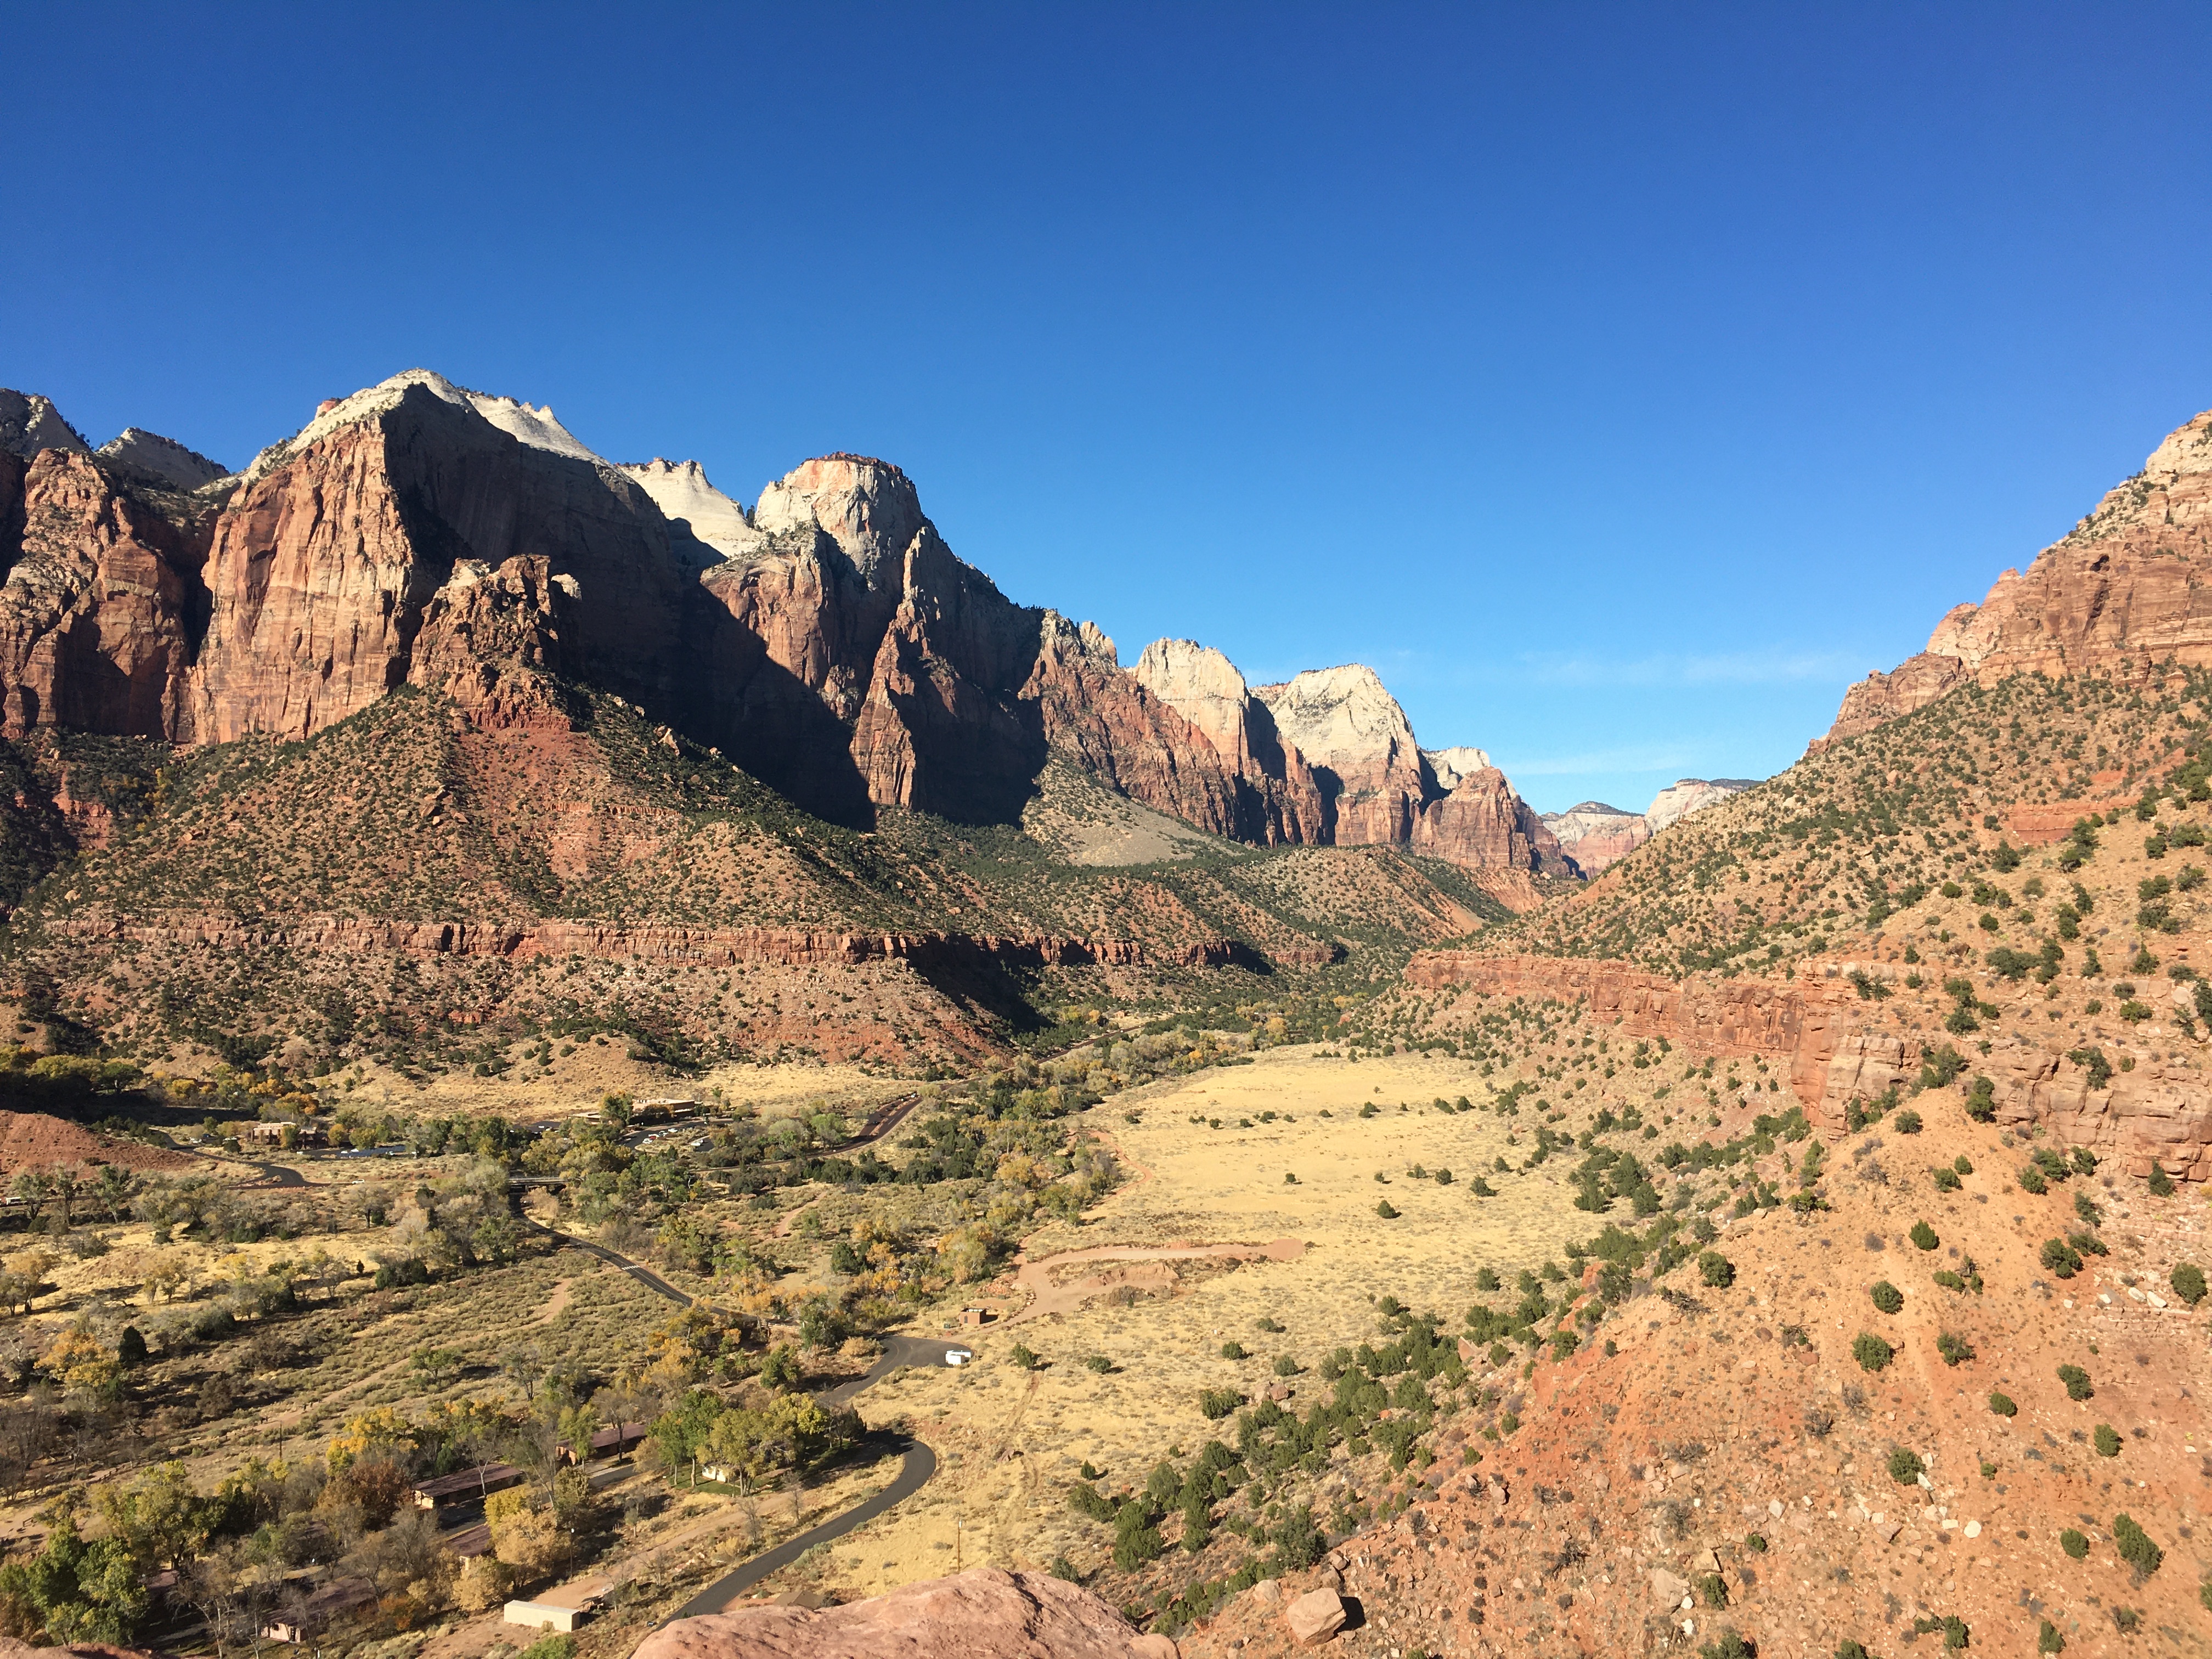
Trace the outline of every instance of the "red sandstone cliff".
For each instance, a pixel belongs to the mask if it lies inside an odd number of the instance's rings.
[[[2056,676],[2175,659],[2191,666],[2212,663],[2212,593],[2196,576],[2212,553],[2212,410],[2172,433],[2148,458],[2142,471],[2115,489],[2068,536],[2039,553],[2025,573],[2006,570],[1980,605],[1961,604],[1938,623],[1923,653],[1850,687],[1824,742],[1857,735],[1928,704],[1969,678],[1988,684],[2014,673],[2033,672]]]

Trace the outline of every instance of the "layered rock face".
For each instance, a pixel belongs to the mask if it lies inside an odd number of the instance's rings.
[[[1134,678],[1151,696],[1182,716],[1212,747],[1237,786],[1236,833],[1243,839],[1271,842],[1318,843],[1325,838],[1327,818],[1319,786],[1298,747],[1285,739],[1267,704],[1252,692],[1237,669],[1218,651],[1185,640],[1160,640],[1146,647],[1134,668]]]
[[[1300,750],[1311,768],[1329,805],[1331,839],[1338,845],[1409,844],[1423,805],[1443,793],[1417,743],[1405,713],[1371,669],[1359,664],[1304,672],[1284,684],[1257,687],[1257,696],[1273,712],[1278,729]]]
[[[197,490],[228,475],[227,468],[174,441],[134,427],[100,447],[97,453],[101,459],[151,474],[170,486],[185,491]]]
[[[1582,802],[1563,813],[1545,815],[1545,821],[1561,845],[1584,873],[1594,876],[1622,860],[1650,838],[1651,830],[1644,817],[1595,800]]]
[[[33,459],[42,450],[51,448],[81,454],[91,454],[91,447],[62,416],[48,398],[0,387],[0,449],[27,461]]]
[[[401,684],[430,686],[505,707],[510,677],[540,671],[589,678],[659,710],[680,708],[687,665],[678,652],[688,580],[669,547],[667,526],[642,489],[610,467],[514,438],[445,382],[419,374],[387,382],[319,416],[295,441],[258,459],[218,520],[207,570],[211,615],[185,739],[225,742],[255,732],[300,739],[349,716]],[[522,429],[540,436],[550,414],[483,399]],[[563,619],[556,593],[588,599]],[[589,629],[574,626],[587,608]]]
[[[1601,802],[1585,801],[1563,813],[1545,815],[1544,821],[1584,875],[1595,876],[1618,862],[1675,822],[1753,786],[1753,779],[1684,779],[1659,792],[1646,813],[1634,815]]]
[[[1394,845],[1411,847],[1470,867],[1513,870],[1550,875],[1571,874],[1574,867],[1542,819],[1522,801],[1484,750],[1466,745],[1428,751],[1419,748],[1406,714],[1370,667],[1349,665],[1301,673],[1290,681],[1256,689],[1282,735],[1304,756],[1322,794],[1327,838],[1340,845]]]
[[[1831,964],[1823,977],[1779,981],[1698,974],[1674,981],[1620,962],[1424,951],[1414,955],[1404,975],[1410,984],[1426,990],[1462,989],[1490,997],[1550,998],[1570,1004],[1585,999],[1591,1018],[1628,1036],[1666,1039],[1698,1054],[1778,1061],[1788,1087],[1817,1127],[1832,1134],[1842,1131],[1850,1102],[1869,1100],[1916,1079],[1923,1054],[1936,1046],[1872,1027],[1847,976],[1851,963]],[[2199,1181],[2212,1176],[2212,1106],[2185,1066],[2155,1064],[2112,1075],[2106,1088],[2092,1090],[2081,1069],[2061,1067],[2062,1055],[2008,1035],[1973,1064],[1994,1082],[2000,1121],[2044,1124],[2063,1141],[2118,1158],[2132,1176],[2145,1176],[2154,1160],[2171,1175]]]
[[[2006,570],[1980,605],[1960,605],[1938,623],[1924,650],[1887,674],[1875,673],[1850,689],[1825,742],[1856,736],[1926,705],[1968,679],[1990,684],[2012,674],[2035,671],[2055,676],[2094,672],[2133,672],[2170,657],[2188,666],[2212,663],[2212,594],[2194,576],[2212,551],[2212,411],[2173,431],[2153,453],[2141,472],[2113,489],[2067,537],[2040,552],[2025,573]]]
[[[41,724],[58,724],[112,734],[167,738],[188,725],[188,676],[207,617],[199,574],[208,554],[214,514],[200,504],[140,487],[77,447],[50,447],[28,462],[0,452],[0,554],[7,575],[0,592],[0,733],[13,738]]]
[[[658,458],[642,464],[620,465],[617,469],[644,489],[672,525],[686,532],[700,551],[702,564],[745,556],[761,539],[738,502],[713,486],[697,461],[672,462]]]

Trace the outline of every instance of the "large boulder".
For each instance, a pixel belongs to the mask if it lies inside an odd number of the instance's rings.
[[[884,1595],[819,1610],[779,1605],[745,1606],[715,1615],[677,1620],[645,1638],[633,1659],[927,1659],[934,1655],[959,1655],[961,1659],[1171,1659],[1174,1646],[1164,1638],[1143,1637],[1105,1601],[1075,1585],[1043,1574],[986,1568],[908,1585]]]

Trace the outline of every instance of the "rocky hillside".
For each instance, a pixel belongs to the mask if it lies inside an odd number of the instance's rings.
[[[1562,813],[1543,815],[1543,821],[1583,875],[1594,877],[1630,854],[1646,842],[1681,818],[1751,787],[1754,779],[1683,779],[1658,793],[1648,811],[1636,815],[1598,801],[1584,801]]]
[[[2212,411],[2207,411],[2166,437],[2137,474],[2114,488],[2067,536],[2037,555],[2025,573],[2007,569],[1980,605],[1961,604],[1942,618],[1924,650],[1888,673],[1876,672],[1850,689],[1826,741],[1858,735],[1929,703],[1964,683],[1990,684],[2014,674],[2140,673],[2150,664],[2212,665],[2212,606],[2193,570],[2212,556]]]

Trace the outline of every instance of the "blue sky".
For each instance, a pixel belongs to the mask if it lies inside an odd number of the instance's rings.
[[[1793,761],[1854,678],[1917,650],[1937,617],[2057,537],[2212,394],[2212,14],[2201,6],[1003,6],[586,9],[541,6],[18,8],[0,76],[15,143],[0,188],[0,384],[47,392],[96,443],[135,422],[237,464],[333,397],[412,365],[542,404],[611,459],[693,457],[742,499],[808,454],[848,448],[899,461],[951,544],[1018,599],[1097,619],[1133,657],[1164,633],[1220,646],[1256,681],[1347,659],[1376,666],[1428,744],[1483,744],[1545,810],[1595,795],[1635,809],[1676,775],[1766,775]]]

